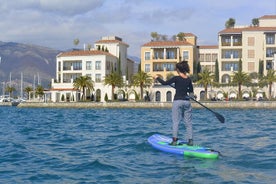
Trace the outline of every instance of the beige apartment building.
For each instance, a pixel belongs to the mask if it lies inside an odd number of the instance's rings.
[[[198,60],[200,63],[201,69],[207,68],[210,71],[214,73],[215,71],[215,64],[218,59],[218,55],[219,51],[218,49],[218,45],[201,45],[203,46],[198,46]]]
[[[268,16],[267,15],[259,18],[259,26],[241,26],[232,28],[224,29],[218,33],[219,39],[219,55],[218,59],[220,66],[220,83],[231,83],[231,76],[234,72],[238,70],[238,65],[240,58],[242,62],[242,71],[249,74],[254,73],[259,73],[260,62],[263,61],[263,72],[265,76],[268,70],[273,68],[274,55],[276,52],[276,43],[275,39],[276,31],[276,15]]]
[[[141,48],[141,70],[147,73],[152,76],[158,75],[162,78],[166,80],[170,75],[177,75],[176,71],[175,66],[178,62],[185,60],[189,63],[191,70],[191,75],[193,71],[193,61],[197,58],[196,53],[197,48],[196,47],[197,38],[194,34],[190,33],[185,33],[185,39],[182,41],[152,41],[144,44]]]
[[[232,28],[228,28],[223,30],[218,33],[218,45],[197,46],[196,37],[192,33],[186,34],[188,38],[185,37],[185,41],[154,41],[144,44],[141,48],[141,69],[153,76],[158,75],[165,79],[171,75],[176,75],[175,64],[183,59],[188,61],[191,67],[191,71],[193,71],[193,64],[199,62],[202,68],[208,68],[211,72],[215,72],[215,67],[216,59],[218,62],[220,83],[230,83],[234,72],[238,71],[239,60],[242,60],[242,71],[256,77],[262,67],[263,69],[263,74],[267,75],[267,70],[275,68],[276,48],[276,43],[275,39],[276,31],[276,15],[266,15],[259,18],[259,24],[254,26],[236,26]],[[154,101],[170,101],[175,93],[171,88],[154,85],[152,92]],[[213,88],[207,93],[212,92],[213,96],[223,98],[223,94],[227,93],[229,98],[237,98],[237,88],[229,86],[219,89]],[[195,94],[201,98],[203,95],[203,89],[199,86],[195,86]],[[249,87],[243,86],[243,96],[247,98],[252,91]],[[265,87],[261,89],[258,89],[257,98],[263,97],[263,93],[267,93],[267,88]],[[275,84],[272,90],[272,97],[276,96]]]

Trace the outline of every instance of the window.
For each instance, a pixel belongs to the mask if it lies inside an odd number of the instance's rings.
[[[248,58],[255,58],[255,54],[254,50],[248,50]]]
[[[231,44],[231,37],[229,36],[223,36],[222,39],[222,46],[230,46]]]
[[[206,54],[206,62],[211,62],[211,54]]]
[[[189,58],[189,51],[183,51],[183,60],[188,60]]]
[[[223,62],[222,65],[222,71],[238,71],[238,62]]]
[[[61,71],[61,62],[58,62],[58,71]]]
[[[266,69],[268,70],[273,68],[273,64],[272,60],[267,60],[266,63]]]
[[[162,68],[166,68],[167,71],[174,71],[175,69],[175,64],[165,63],[164,63]]]
[[[63,70],[71,70],[71,63],[69,62],[64,62],[63,65]]]
[[[255,44],[255,38],[253,37],[248,37],[248,46],[254,46]]]
[[[161,94],[160,91],[157,91],[156,94],[155,102],[156,100],[156,102],[160,102],[161,98]]]
[[[200,54],[199,56],[199,60],[200,62],[204,62],[205,61],[204,58],[205,55],[204,54]]]
[[[82,70],[82,62],[81,61],[77,61],[72,63],[73,67],[73,70]]]
[[[212,54],[212,61],[215,62],[218,58],[218,54]]]
[[[150,64],[145,64],[145,72],[150,72]]]
[[[253,72],[255,68],[255,63],[253,62],[248,62],[248,71],[252,72],[251,71]]]
[[[168,91],[166,94],[166,100],[167,102],[171,102],[172,100],[172,95],[171,91]]]
[[[92,70],[92,61],[86,61],[86,70]]]
[[[266,44],[275,44],[275,34],[266,34]]]
[[[231,53],[233,53],[229,50],[227,50],[223,52],[223,57],[221,58],[231,58]]]
[[[101,74],[95,74],[95,82],[97,82],[97,83],[101,82]]]
[[[101,70],[101,61],[96,61],[95,64],[95,70]]]
[[[242,44],[242,40],[240,36],[233,36],[233,45],[236,46],[241,46]]]
[[[274,57],[274,55],[276,52],[276,48],[267,48],[266,51],[266,57]]]
[[[175,59],[175,53],[172,51],[167,51],[167,55],[166,59]]]
[[[150,60],[150,52],[145,52],[145,60]]]
[[[232,52],[233,56],[233,58],[239,58],[239,52],[237,50],[233,50]]]

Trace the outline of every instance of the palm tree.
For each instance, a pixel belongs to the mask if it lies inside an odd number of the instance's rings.
[[[270,69],[267,71],[267,75],[262,79],[265,84],[268,84],[269,88],[269,99],[271,99],[272,95],[272,86],[273,82],[276,82],[276,79],[275,70]]]
[[[25,88],[24,91],[24,92],[28,93],[27,94],[29,100],[30,94],[30,93],[33,89],[33,88],[29,86]]]
[[[231,18],[230,18],[226,21],[225,26],[227,28],[233,28],[235,25],[235,19]]]
[[[35,94],[39,96],[40,97],[44,95],[44,88],[40,85],[38,85],[35,91]]]
[[[83,100],[85,100],[85,90],[86,88],[92,90],[94,90],[94,86],[93,82],[94,83],[91,78],[92,77],[86,76],[82,76],[78,77],[75,79],[73,84],[74,88],[79,90],[82,89],[83,95]]]
[[[196,82],[199,84],[200,84],[204,86],[205,95],[204,96],[204,100],[207,100],[207,91],[208,85],[211,85],[212,84],[214,79],[214,75],[213,73],[208,70],[210,69],[204,68],[204,70],[200,73],[198,74],[200,78],[201,79]]]
[[[185,33],[181,32],[180,31],[177,35],[178,40],[180,41],[184,41],[185,39]]]
[[[258,18],[254,18],[253,20],[252,18],[252,25],[255,26],[259,26],[259,19]]]
[[[79,43],[80,42],[78,38],[77,38],[73,40],[74,45],[77,46]]]
[[[7,86],[5,90],[5,91],[9,93],[9,97],[12,97],[12,93],[17,90],[15,88],[11,86]]]
[[[237,71],[239,72],[234,72],[233,76],[232,77],[232,84],[237,84],[238,86],[238,98],[241,99],[242,97],[241,90],[241,86],[244,84],[250,83],[251,82],[251,78],[250,77],[247,73],[243,72],[240,70]]]
[[[112,89],[112,99],[110,100],[114,100],[114,90],[116,86],[121,87],[123,84],[123,80],[122,76],[118,73],[116,72],[112,72],[112,73],[106,76],[104,80],[104,85],[111,85]]]
[[[140,99],[143,99],[143,88],[146,86],[148,86],[152,84],[152,77],[146,73],[142,71],[140,71],[134,75],[133,76],[133,82],[134,86],[139,86],[140,88]]]

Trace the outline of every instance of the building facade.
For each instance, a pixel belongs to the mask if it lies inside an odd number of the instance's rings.
[[[102,37],[102,40],[95,42],[95,48],[88,50],[77,50],[66,52],[61,53],[57,56],[56,67],[56,78],[52,80],[50,94],[49,100],[54,102],[67,101],[79,101],[85,94],[86,99],[90,99],[94,101],[99,101],[103,102],[106,94],[110,100],[112,95],[111,86],[104,85],[103,81],[106,75],[116,71],[121,73],[124,83],[128,83],[127,79],[133,74],[133,67],[134,62],[127,58],[127,52],[128,44],[124,43],[121,38],[114,36],[110,36],[108,37]],[[94,89],[95,90],[91,91],[87,88],[84,94],[80,90],[74,89],[73,84],[75,79],[81,76],[90,76],[94,84]]]
[[[240,59],[242,62],[242,71],[249,74],[259,73],[260,67],[264,69],[262,74],[266,75],[268,69],[273,69],[273,63],[272,61],[276,52],[276,44],[275,40],[276,30],[276,16],[263,16],[259,18],[259,25],[255,26],[243,26],[225,29],[219,32],[219,55],[218,59],[220,66],[220,83],[230,83],[233,72],[238,71],[238,64]]]
[[[183,41],[152,41],[142,45],[141,50],[141,70],[147,73],[152,76],[158,75],[162,78],[166,80],[168,78],[172,75],[177,75],[175,65],[179,62],[185,60],[189,63],[191,70],[191,75],[193,71],[193,65],[196,58],[196,46],[197,38],[194,34],[190,33],[185,33],[185,37]]]
[[[206,68],[210,71],[210,72],[215,73],[215,65],[217,60],[218,62],[218,46],[216,45],[201,45],[203,46],[198,46],[198,62],[200,63],[201,69]]]

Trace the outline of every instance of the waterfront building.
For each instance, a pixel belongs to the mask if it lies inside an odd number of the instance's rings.
[[[184,60],[188,61],[191,68],[191,74],[193,74],[193,68],[194,62],[197,58],[196,54],[197,54],[196,50],[197,38],[194,34],[190,33],[184,33],[184,37],[183,41],[178,40],[174,41],[153,41],[143,44],[141,48],[141,70],[147,73],[152,76],[158,75],[165,80],[172,75],[177,75],[175,67],[176,63],[180,62],[180,61]]]
[[[125,83],[128,83],[127,79],[133,74],[133,67],[134,62],[130,59],[127,58],[127,52],[128,44],[124,43],[121,38],[114,36],[109,36],[107,37],[102,37],[102,39],[96,42],[93,49],[85,50],[76,50],[65,52],[60,53],[57,57],[56,68],[56,78],[52,80],[51,87],[49,100],[54,102],[67,101],[79,101],[84,94],[86,99],[90,99],[94,101],[99,101],[103,102],[106,94],[110,100],[112,95],[111,86],[107,86],[103,84],[105,76],[113,72],[117,71],[121,73]],[[82,76],[89,76],[94,82],[94,89],[95,90],[91,91],[87,89],[83,95],[81,90],[74,89],[73,83],[76,78]]]
[[[228,28],[223,30],[218,33],[219,39],[219,55],[218,60],[220,64],[220,83],[230,83],[233,72],[238,71],[238,65],[240,59],[242,62],[242,71],[248,73],[248,74],[259,73],[260,66],[264,68],[263,73],[265,76],[268,69],[273,69],[273,62],[274,54],[276,51],[276,44],[275,40],[276,30],[276,15],[270,16],[265,15],[259,18],[259,25],[253,26],[254,25],[246,26],[237,26],[232,28]]]
[[[210,72],[215,73],[215,64],[218,58],[218,54],[219,50],[218,49],[218,45],[202,45],[198,46],[198,62],[200,63],[201,69],[207,68]]]

